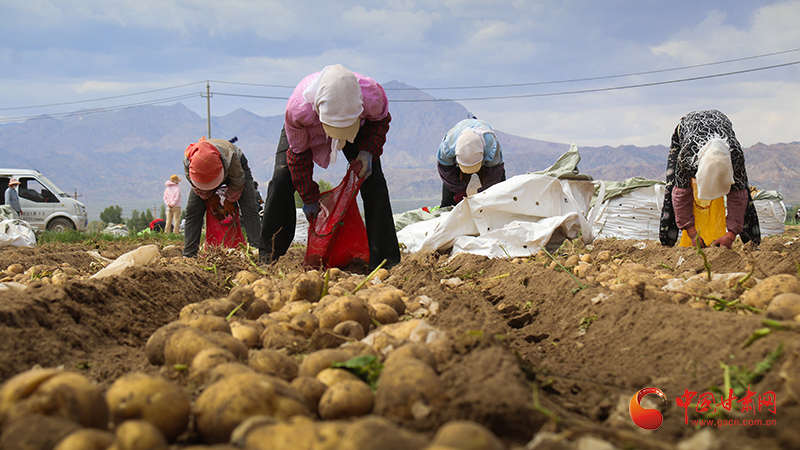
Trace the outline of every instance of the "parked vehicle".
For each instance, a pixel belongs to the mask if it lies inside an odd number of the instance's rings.
[[[16,178],[20,183],[18,190],[21,208],[23,213],[21,219],[26,221],[39,231],[65,231],[70,229],[85,230],[88,225],[88,215],[84,204],[69,196],[38,171],[22,169],[4,169],[0,170],[0,192],[4,193],[11,178]],[[4,204],[4,196],[0,195],[0,204]]]

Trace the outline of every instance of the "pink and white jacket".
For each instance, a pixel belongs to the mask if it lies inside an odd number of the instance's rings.
[[[169,180],[165,181],[165,190],[163,196],[164,202],[167,208],[171,208],[176,206],[180,207],[181,203],[181,191],[179,185]]]

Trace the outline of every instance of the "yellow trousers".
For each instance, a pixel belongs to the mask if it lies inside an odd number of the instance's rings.
[[[697,186],[696,179],[692,179],[693,196],[694,200],[693,205],[694,224],[698,234],[707,245],[726,234],[726,213],[723,196],[713,200],[701,200],[697,198]],[[691,240],[687,233],[683,232],[679,246],[684,247],[691,247]]]

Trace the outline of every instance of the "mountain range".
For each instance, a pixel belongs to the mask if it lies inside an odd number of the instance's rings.
[[[44,116],[0,127],[0,167],[36,168],[67,193],[74,194],[86,205],[91,220],[96,220],[103,208],[120,205],[126,218],[133,210],[160,209],[165,181],[174,173],[184,178],[182,162],[184,148],[207,133],[207,120],[177,102],[170,106],[141,106],[115,111],[90,110],[59,118]],[[438,205],[442,186],[436,167],[436,151],[443,136],[457,121],[472,116],[466,108],[454,101],[438,101],[426,93],[397,81],[383,83],[389,97],[392,119],[382,161],[395,212],[427,205]],[[284,115],[261,117],[242,108],[223,116],[211,117],[211,137],[227,139],[236,136],[264,196],[273,169],[275,153]],[[668,149],[664,144],[641,147],[623,145],[616,147],[580,147],[580,171],[598,180],[619,181],[636,176],[663,181]],[[778,190],[787,204],[800,203],[800,142],[752,145],[744,150],[750,184],[760,189]],[[569,143],[555,143],[521,137],[502,132],[502,124],[492,124],[502,145],[507,177],[548,168],[569,148]],[[341,157],[335,166],[326,170],[315,167],[315,178],[336,185],[344,174],[345,164]],[[183,181],[184,204],[190,187]],[[664,133],[667,143],[672,129]]]

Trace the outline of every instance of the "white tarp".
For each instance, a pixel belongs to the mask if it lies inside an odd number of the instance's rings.
[[[29,223],[25,221],[17,219],[5,219],[0,221],[0,246],[7,246],[5,245],[32,247],[36,247],[36,240],[35,233]]]
[[[482,192],[464,199],[448,213],[443,213],[440,217],[408,225],[398,232],[398,240],[407,252],[444,250],[452,248],[452,253],[464,252],[494,257],[520,257],[533,255],[549,243],[558,246],[565,238],[574,239],[582,231],[584,241],[592,242],[591,220],[586,217],[595,187],[593,181],[560,179],[550,176],[530,173],[513,177]]]
[[[659,240],[659,233],[660,219],[664,196],[665,185],[657,184],[636,189],[603,201],[600,205],[594,208],[598,209],[593,226],[593,230],[596,238],[609,238],[614,237],[622,239],[632,239],[641,240],[646,239]]]
[[[779,235],[785,233],[786,208],[783,200],[754,200],[754,205],[758,214],[759,224],[762,236],[773,235]]]

